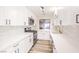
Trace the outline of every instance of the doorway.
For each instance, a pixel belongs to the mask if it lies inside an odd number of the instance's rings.
[[[48,19],[40,19],[39,22],[39,29],[42,30],[50,30],[50,20]]]
[[[40,19],[39,22],[39,28],[38,35],[38,39],[40,39],[49,40],[50,38],[50,19]]]

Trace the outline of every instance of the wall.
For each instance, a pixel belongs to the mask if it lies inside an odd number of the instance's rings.
[[[55,24],[54,29],[53,33],[54,32],[57,32],[55,31],[55,27],[56,25],[56,29],[60,24],[60,20],[62,20],[62,24],[63,26],[70,25],[79,25],[77,22],[76,24],[76,14],[79,14],[79,7],[77,6],[67,6],[69,7],[65,6],[65,8],[63,5],[63,9],[57,10],[57,14],[55,15],[53,19],[54,19],[54,26]]]
[[[68,7],[65,6],[65,7],[62,8],[64,9],[58,10],[57,17],[58,15],[57,20],[62,20],[62,24],[65,25],[72,25],[76,24],[76,14],[79,14],[79,7],[78,6],[74,6]]]
[[[67,26],[63,26],[63,32],[62,36],[59,37],[63,39],[60,39],[58,43],[59,43],[58,46],[62,48],[58,49],[62,51],[58,51],[60,52],[65,52],[65,53],[69,52],[74,53],[78,53],[79,51],[79,25],[72,25],[74,26],[70,25],[65,25]],[[58,41],[58,40],[57,39],[57,41]]]
[[[77,23],[76,22],[76,14],[79,14],[79,7],[75,6],[73,7],[64,7],[64,9],[58,11],[58,16],[57,14],[58,18],[57,16],[56,21],[58,21],[58,22],[55,23],[57,26],[59,23],[59,19],[60,20],[62,20],[62,28],[63,30],[62,37],[60,36],[58,36],[62,38],[62,41],[60,38],[59,42],[57,39],[57,42],[59,50],[61,50],[63,52],[79,52],[79,24]],[[65,48],[64,46],[65,44]],[[70,47],[71,47],[71,48],[70,49]]]

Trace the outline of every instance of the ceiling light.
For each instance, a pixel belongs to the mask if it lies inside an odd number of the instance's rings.
[[[63,7],[50,7],[51,12],[52,11],[59,10],[63,9]]]
[[[64,8],[62,7],[50,7],[50,11],[55,13],[53,14],[56,15],[57,15],[58,11],[58,10],[62,10]]]
[[[42,6],[41,5],[42,12],[45,17],[45,8]]]

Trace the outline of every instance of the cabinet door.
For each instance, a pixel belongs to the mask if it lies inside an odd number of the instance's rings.
[[[15,47],[12,45],[11,45],[7,47],[2,51],[5,53],[15,53],[16,47]]]
[[[0,25],[6,25],[6,20],[9,20],[10,24],[7,25],[24,25],[24,23],[25,21],[27,26],[27,17],[31,16],[28,14],[30,13],[26,12],[26,8],[24,7],[16,7],[10,6],[12,7],[8,6],[9,7],[5,6],[7,7],[0,7]],[[29,16],[28,16],[28,15],[29,15]]]
[[[19,24],[18,21],[19,23],[18,18],[18,11],[16,7],[5,7],[6,15],[6,20],[7,18],[10,22],[9,26],[10,25],[18,25]]]
[[[5,13],[5,8],[4,7],[0,7],[0,25],[5,25],[6,24],[5,21],[5,16],[6,18]]]
[[[33,44],[33,35],[29,36],[29,41],[32,46]]]
[[[4,18],[10,21],[10,24],[8,25],[24,25],[25,13],[24,15],[25,12],[23,8],[21,7],[12,7],[8,6],[10,7],[4,7],[5,13],[4,17],[6,17]]]
[[[13,16],[11,16],[15,14],[11,14],[11,8],[5,7],[0,7],[0,25],[9,25],[9,20],[13,19]]]
[[[23,53],[28,52],[29,48],[29,37],[25,38],[20,42],[18,46],[20,54],[21,53]]]
[[[32,41],[33,38],[31,36],[30,34],[30,36],[25,38],[20,42],[18,48],[19,46],[19,51],[20,53],[24,53],[28,52],[31,48],[33,44],[33,39]]]
[[[27,53],[31,48],[33,44],[33,39],[31,35],[27,37],[22,40],[21,41],[11,45],[7,47],[2,51],[0,51],[0,52],[9,53]]]

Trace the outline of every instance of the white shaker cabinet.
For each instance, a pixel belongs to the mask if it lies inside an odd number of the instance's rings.
[[[26,15],[25,16],[26,12],[25,14],[26,10],[25,12],[26,9],[23,7],[13,7],[7,6],[9,7],[5,6],[7,7],[0,7],[0,25],[24,25],[24,20],[26,19],[25,17]]]
[[[0,25],[5,25],[6,24],[5,19],[6,21],[6,16],[4,7],[0,7]]]
[[[19,41],[7,47],[2,51],[0,51],[0,52],[9,53],[25,53],[29,52],[29,51],[33,45],[33,34],[30,35],[26,37],[25,37]]]
[[[30,17],[33,16],[35,18],[37,17],[30,11],[26,7],[23,7],[23,6],[17,6],[15,7],[15,6],[4,6],[2,7],[0,6],[0,25],[12,25],[13,27],[14,25],[16,26],[16,25],[21,25],[22,26],[22,25],[28,25],[28,17]],[[6,22],[6,21],[8,21]],[[7,24],[6,24],[7,23]]]
[[[27,53],[31,48],[33,44],[33,38],[34,37],[30,36],[24,39],[24,40],[20,42],[17,49],[16,50],[20,49],[19,50],[19,53],[25,53],[26,52]]]
[[[21,7],[5,7],[6,20],[7,19],[8,19],[10,24],[8,25],[24,25],[25,15],[24,13],[26,12],[23,10],[25,8]]]

